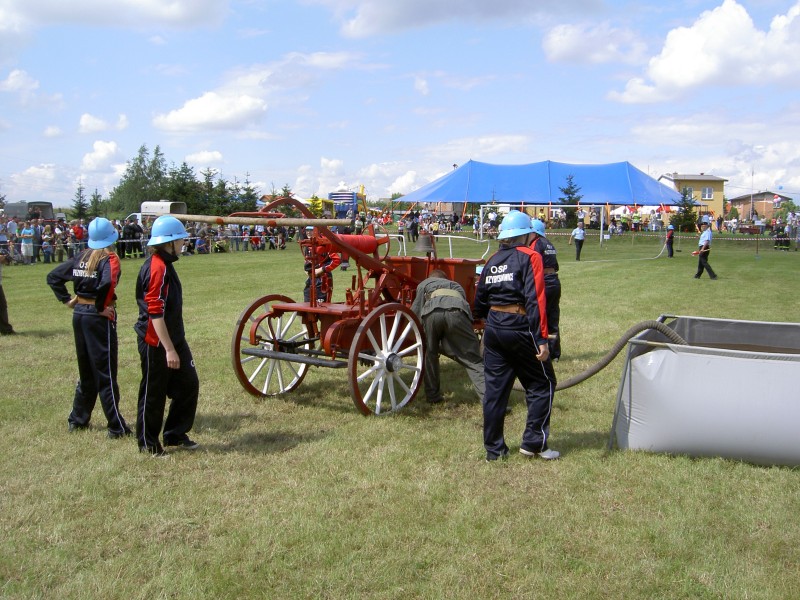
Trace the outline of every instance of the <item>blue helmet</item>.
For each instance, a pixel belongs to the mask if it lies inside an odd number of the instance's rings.
[[[533,232],[540,236],[544,237],[546,228],[545,223],[539,219],[532,219],[531,225]]]
[[[674,225],[671,224],[668,226],[668,230],[675,230]]]
[[[88,243],[89,248],[94,249],[100,249],[105,248],[116,242],[119,236],[118,232],[109,220],[100,216],[91,221],[88,227],[88,234],[89,238]]]
[[[500,225],[498,238],[499,240],[506,239],[528,234],[532,232],[531,221],[530,217],[524,213],[516,210],[511,210],[503,219]]]
[[[154,221],[151,231],[151,236],[147,246],[153,246],[170,242],[188,237],[188,235],[182,223],[176,218],[170,215],[162,215]]]

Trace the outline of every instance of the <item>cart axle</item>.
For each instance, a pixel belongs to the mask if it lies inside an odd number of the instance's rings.
[[[325,359],[299,354],[276,351],[259,348],[242,348],[241,353],[247,355],[276,360],[305,364],[322,367],[335,368],[347,368],[349,362],[332,359]]]

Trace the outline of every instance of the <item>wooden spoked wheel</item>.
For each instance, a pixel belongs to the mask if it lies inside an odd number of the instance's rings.
[[[245,309],[238,318],[232,340],[232,364],[237,377],[244,388],[250,393],[256,396],[274,396],[288,392],[294,389],[301,383],[310,365],[272,358],[251,355],[242,351],[249,349],[260,349],[284,352],[297,352],[298,349],[311,350],[314,346],[310,327],[304,320],[302,315],[296,312],[275,312],[271,306],[276,303],[293,303],[290,298],[279,295],[268,295],[257,300]]]
[[[424,337],[420,322],[410,309],[399,303],[388,303],[380,306],[368,314],[356,331],[350,351],[348,369],[352,395],[356,407],[365,415],[381,415],[399,411],[414,398],[422,380],[424,360]]]

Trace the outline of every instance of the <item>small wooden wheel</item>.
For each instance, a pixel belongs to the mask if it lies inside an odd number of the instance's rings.
[[[280,295],[268,295],[257,300],[245,309],[238,318],[232,340],[232,362],[234,370],[242,386],[251,394],[262,397],[279,395],[290,391],[299,386],[307,372],[310,365],[248,354],[243,351],[251,348],[286,352],[295,352],[299,349],[308,350],[314,348],[311,329],[301,314],[294,312],[275,312],[271,306],[276,303],[293,303],[290,298]]]

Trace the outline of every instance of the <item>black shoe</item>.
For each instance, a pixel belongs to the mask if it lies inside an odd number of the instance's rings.
[[[505,461],[507,460],[509,455],[508,451],[506,451],[506,452],[500,455],[496,455],[488,454],[487,452],[486,458],[486,462]]]
[[[694,278],[696,279],[700,279],[701,276],[699,275],[695,275]]]
[[[114,431],[108,430],[108,439],[120,439],[126,437],[132,436],[134,434],[130,429],[126,429],[121,431]]]
[[[166,441],[165,439],[164,445],[168,447],[175,447],[182,448],[188,450],[194,450],[199,448],[199,444],[187,437],[183,438],[185,439],[174,441]]]
[[[87,430],[88,429],[88,425],[81,425],[74,423],[69,423],[68,427],[68,431],[71,433],[81,431]]]
[[[711,276],[711,280],[716,280],[719,278],[716,275],[712,277]]]
[[[1,336],[2,335],[16,335],[17,333],[15,330],[11,329],[7,330],[0,331]]]

